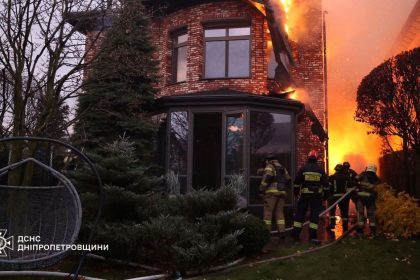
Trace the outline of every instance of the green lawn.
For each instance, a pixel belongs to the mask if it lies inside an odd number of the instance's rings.
[[[100,278],[112,280],[120,280],[130,278],[139,277],[147,275],[159,274],[156,273],[145,271],[139,268],[134,268],[130,266],[126,266],[103,261],[99,260],[95,260],[87,258],[84,264],[80,273],[81,275]],[[70,256],[58,264],[52,267],[44,269],[47,271],[63,272],[67,273],[73,270],[75,266],[80,259],[74,256]],[[1,280],[41,280],[64,279],[68,279],[61,277],[44,277],[24,276],[19,277],[0,277]]]
[[[294,279],[316,280],[319,279],[325,280],[334,279],[347,280],[345,279],[360,280],[386,280],[409,279],[416,280],[420,279],[420,241],[361,240],[346,239],[326,249],[313,253],[299,256],[293,259],[272,262],[267,264],[255,265],[250,264],[246,268],[242,268],[225,273],[211,274],[195,279],[217,280],[236,279],[247,280],[272,280],[281,279],[285,280]]]
[[[258,265],[248,264],[244,267],[224,273],[216,273],[194,278],[202,280],[237,280],[274,280],[278,279],[287,280],[293,279],[316,280],[328,280],[332,279],[343,280],[399,280],[405,279],[420,280],[420,241],[362,240],[346,239],[318,252],[301,255],[295,258]],[[139,269],[88,259],[82,270],[83,275],[108,279],[123,279],[154,274]],[[312,245],[302,245],[297,247],[282,248],[269,254],[259,256],[249,262],[259,261],[305,251]],[[47,270],[69,272],[77,259],[71,257],[54,267]],[[0,279],[27,280],[56,279],[66,279],[64,278],[24,277],[4,278],[0,277]]]

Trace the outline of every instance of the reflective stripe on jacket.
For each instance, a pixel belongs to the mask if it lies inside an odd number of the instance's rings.
[[[276,160],[271,160],[266,166],[264,170],[263,177],[260,186],[260,190],[266,192],[264,193],[285,194],[286,192],[285,186],[290,179],[290,177],[286,169]],[[284,172],[284,174],[279,174],[280,172]]]

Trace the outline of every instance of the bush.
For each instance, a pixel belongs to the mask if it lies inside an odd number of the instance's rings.
[[[390,233],[397,237],[408,238],[416,237],[420,235],[420,208],[418,205],[418,200],[409,196],[406,192],[401,192],[396,195],[392,187],[386,184],[382,184],[375,187],[378,192],[377,207],[376,215],[378,222],[378,230],[383,233]]]
[[[236,255],[240,248],[238,244],[237,237],[242,232],[238,231],[224,234],[219,230],[214,230],[210,232],[201,231],[211,228],[198,223],[193,223],[184,217],[178,216],[161,216],[138,226],[137,236],[139,237],[138,244],[139,251],[144,262],[151,264],[170,271],[186,271],[191,269],[203,271],[210,267],[224,262],[231,259]]]
[[[254,216],[249,214],[241,213],[241,215],[237,215],[232,221],[232,225],[233,229],[243,229],[243,233],[238,237],[238,241],[242,248],[240,253],[244,255],[251,255],[260,252],[263,248],[268,242],[270,238],[270,234],[264,222],[260,219]]]
[[[227,211],[235,209],[238,197],[236,193],[232,188],[227,187],[223,187],[216,191],[202,190],[197,190],[187,194],[170,199],[169,206],[169,214],[174,215],[178,215],[186,217],[192,220],[203,217],[208,214],[216,214],[222,211]]]

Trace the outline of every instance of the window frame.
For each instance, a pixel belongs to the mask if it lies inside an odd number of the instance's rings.
[[[176,29],[170,32],[172,56],[171,61],[171,79],[170,79],[172,84],[187,82],[187,74],[186,72],[185,79],[186,80],[182,80],[178,81],[177,79],[178,73],[178,53],[180,48],[184,47],[186,48],[186,52],[187,54],[186,59],[188,59],[188,45],[189,37],[188,30],[186,26],[184,26]],[[187,35],[187,39],[186,41],[182,43],[178,43],[178,38],[183,35]],[[187,60],[186,62],[186,66],[188,64]],[[185,71],[188,72],[188,68]]]
[[[252,74],[251,72],[252,64],[252,34],[253,30],[251,20],[246,18],[230,18],[232,19],[216,20],[210,20],[202,22],[203,28],[203,63],[202,74],[203,80],[226,79],[250,79]],[[248,63],[249,67],[248,76],[229,76],[229,42],[238,40],[249,40],[249,58]],[[207,42],[214,42],[216,41],[221,41],[225,42],[225,58],[224,65],[225,67],[224,76],[220,77],[206,77],[206,58]],[[229,28],[249,28],[250,32],[249,35],[229,36]],[[206,37],[205,32],[207,30],[213,30],[216,29],[225,29],[225,36],[211,37]]]

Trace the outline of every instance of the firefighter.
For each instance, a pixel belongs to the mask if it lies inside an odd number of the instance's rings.
[[[264,197],[264,221],[269,231],[271,231],[273,214],[277,227],[279,234],[284,234],[285,228],[284,207],[287,187],[290,182],[290,177],[287,170],[278,161],[275,155],[270,153],[265,158],[265,167],[263,173],[263,177],[260,186],[260,191]]]
[[[294,191],[295,197],[298,197],[297,207],[297,211],[294,223],[293,236],[296,242],[299,240],[300,233],[303,225],[308,207],[310,207],[310,222],[309,226],[310,232],[310,238],[312,243],[319,244],[320,242],[317,237],[318,224],[320,211],[322,210],[323,189],[328,187],[328,178],[323,168],[317,164],[318,153],[313,150],[308,155],[308,163],[301,167],[296,176],[294,183]]]
[[[356,191],[357,195],[357,201],[356,203],[358,228],[357,229],[357,234],[359,238],[363,238],[363,231],[365,219],[364,214],[364,208],[366,208],[367,216],[369,220],[369,224],[371,231],[371,233],[374,237],[376,229],[376,221],[375,216],[376,204],[377,192],[374,187],[382,181],[379,178],[376,174],[377,169],[375,164],[368,164],[365,171],[355,177],[358,183]]]
[[[349,176],[350,182],[350,187],[355,187],[357,183],[356,178],[356,177],[358,174],[352,168],[351,170],[351,166],[349,162],[343,162],[343,165],[342,163],[344,173],[345,173]],[[353,202],[355,203],[356,201],[354,200]]]
[[[333,204],[339,199],[347,192],[350,187],[351,189],[350,177],[344,168],[342,164],[337,164],[334,169],[335,173],[329,177],[330,189],[328,196],[329,205]],[[350,198],[346,197],[338,203],[340,210],[342,220],[343,230],[344,232],[348,230],[348,217],[349,203],[349,199]],[[336,211],[336,205],[330,211],[330,223],[329,230],[335,229],[336,219],[335,215]]]
[[[349,176],[350,180],[350,187],[356,187],[357,184],[356,177],[358,174],[352,168],[351,170],[351,166],[349,162],[343,162],[343,168],[345,173]],[[350,199],[351,201],[354,205],[354,210],[356,207],[357,200],[357,196],[356,192],[354,192],[350,195]],[[352,222],[355,223],[356,223],[356,215],[352,216]]]

